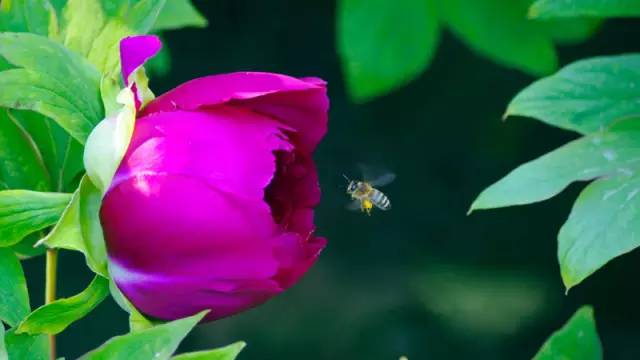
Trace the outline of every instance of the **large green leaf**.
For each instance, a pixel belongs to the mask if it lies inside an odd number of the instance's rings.
[[[631,169],[628,175],[623,174],[613,177],[596,180],[584,189],[575,203],[568,220],[562,227],[558,236],[558,254],[563,282],[568,289],[576,285],[614,258],[630,251],[640,246],[640,196],[637,196],[640,191],[640,177],[637,173],[639,169],[635,168],[631,176]]]
[[[539,158],[518,167],[502,179],[484,190],[472,204],[470,210],[486,209],[517,205],[528,204],[548,199],[557,194],[572,182],[588,180],[606,175],[625,174],[634,174],[640,164],[640,130],[634,127],[626,129],[615,129],[602,133],[596,133],[571,142]],[[640,121],[628,120],[639,125]]]
[[[206,18],[194,7],[190,0],[166,0],[166,4],[160,13],[152,29],[153,32],[179,29],[185,27],[206,27],[208,23]]]
[[[0,94],[0,106],[36,111],[54,120],[80,142],[83,143],[94,125],[104,117],[99,91],[100,81],[100,74],[85,60],[58,43],[41,36],[25,33],[0,33],[0,56],[4,57],[7,61],[21,69],[12,69],[0,72],[0,86],[3,90]]]
[[[40,335],[16,334],[14,330],[11,331],[7,332],[5,338],[8,356],[10,360],[16,359],[17,360],[27,359],[32,360],[50,360],[50,351],[48,339],[46,335]]]
[[[55,122],[37,113],[29,111],[14,111],[10,112],[19,122],[29,134],[39,149],[49,174],[51,178],[52,188],[57,191],[73,191],[77,185],[72,182],[83,169],[82,157],[83,147]]]
[[[10,188],[37,190],[45,191],[50,189],[50,177],[43,161],[42,155],[30,136],[16,119],[7,109],[0,109],[0,165],[0,180]]]
[[[27,333],[33,335],[45,333],[46,334],[56,334],[61,332],[72,323],[82,318],[88,314],[98,305],[104,300],[109,293],[109,281],[101,276],[97,275],[87,288],[80,293],[69,298],[59,299],[51,303],[42,306],[35,310],[24,319],[17,327],[16,333]]]
[[[338,4],[338,49],[342,60],[348,88],[352,97],[360,102],[389,92],[409,82],[426,69],[434,54],[439,39],[439,25],[433,0],[340,0]]]
[[[109,285],[109,289],[113,299],[122,309],[129,313],[129,322],[130,332],[137,332],[143,330],[148,329],[158,324],[157,323],[147,318],[137,310],[133,304],[124,296],[111,277]]]
[[[56,224],[61,215],[71,199],[71,195],[63,193],[51,193],[23,190],[6,190],[0,192],[0,247],[10,246],[17,243],[30,234]]]
[[[29,313],[30,309],[29,300],[26,283],[21,265],[18,259],[10,249],[0,248],[0,320],[5,322],[12,326],[16,325],[25,316]]]
[[[71,201],[65,210],[60,220],[48,235],[41,241],[49,247],[79,251],[83,253],[90,268],[96,273],[108,279],[106,249],[99,219],[99,210],[101,205],[102,195],[101,191],[96,188],[87,177],[83,176],[78,189],[74,194]]]
[[[533,117],[551,125],[585,134],[602,129],[616,121],[640,115],[640,86],[636,86],[640,81],[640,55],[625,55],[593,58],[576,62],[567,66],[551,76],[538,81],[521,91],[511,102],[506,111],[505,116],[515,115]]]
[[[580,17],[633,17],[640,16],[640,1],[636,0],[538,0],[529,8],[529,17],[536,18]]]
[[[169,359],[182,340],[201,319],[205,316],[206,312],[202,312],[193,316],[159,325],[152,328],[120,336],[114,337],[98,348],[84,355],[81,359],[88,360],[116,360],[120,359],[127,360],[146,360],[150,359],[159,360],[164,360]]]
[[[599,338],[597,332],[592,308],[588,306],[582,306],[563,327],[551,335],[551,336],[543,345],[532,360],[598,360],[602,359],[602,350]]]
[[[490,58],[503,65],[516,68],[536,76],[549,74],[557,68],[557,60],[553,42],[541,24],[527,20],[525,17],[530,0],[484,0],[478,1],[456,0],[440,1],[443,20],[453,32],[470,47],[479,53]]]
[[[48,0],[11,0],[8,10],[0,8],[0,32],[28,32],[47,36],[51,31],[54,35],[57,30],[57,20],[55,10]]]
[[[247,344],[243,342],[237,342],[221,348],[212,350],[195,352],[183,354],[178,355],[172,358],[172,360],[235,360],[238,355]]]

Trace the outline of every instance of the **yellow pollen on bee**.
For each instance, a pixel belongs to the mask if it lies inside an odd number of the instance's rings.
[[[363,200],[362,201],[362,210],[368,214],[370,215],[371,211],[373,207],[373,203],[369,199],[365,199]]]

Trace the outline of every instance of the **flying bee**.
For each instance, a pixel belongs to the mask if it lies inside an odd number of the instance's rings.
[[[359,181],[349,179],[346,175],[343,175],[348,182],[347,193],[354,201],[346,207],[351,210],[355,210],[359,209],[364,212],[370,215],[374,206],[381,210],[386,211],[391,209],[391,204],[389,198],[381,191],[374,187],[387,185],[395,179],[395,174],[391,173],[387,173],[373,180],[366,180],[367,176],[365,174],[365,180]]]

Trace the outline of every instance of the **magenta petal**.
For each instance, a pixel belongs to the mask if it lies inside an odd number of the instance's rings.
[[[141,36],[132,36],[122,39],[120,43],[120,48],[121,70],[124,82],[126,86],[129,86],[129,76],[145,63],[148,60],[156,55],[162,47],[162,43],[158,37],[153,35],[143,35]]]
[[[280,74],[252,72],[241,72],[228,74],[209,76],[191,80],[160,96],[148,104],[144,110],[144,114],[150,114],[155,112],[172,111],[177,109],[192,110],[207,106],[230,103],[276,118],[284,124],[292,128],[298,133],[294,142],[304,151],[310,154],[327,131],[327,113],[329,104],[326,92],[326,83],[318,78],[299,79]]]

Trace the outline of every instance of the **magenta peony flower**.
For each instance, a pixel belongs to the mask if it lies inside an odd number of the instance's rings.
[[[104,197],[100,215],[107,247],[111,275],[125,296],[142,312],[157,318],[169,320],[191,315],[205,309],[212,309],[206,320],[220,319],[258,305],[293,285],[313,264],[326,243],[325,239],[316,237],[313,217],[314,209],[320,199],[320,191],[312,153],[326,132],[328,104],[325,82],[316,78],[300,79],[273,73],[233,73],[199,78],[188,82],[149,102],[138,114],[130,145]],[[156,37],[137,37],[121,44],[124,79],[159,49]]]

